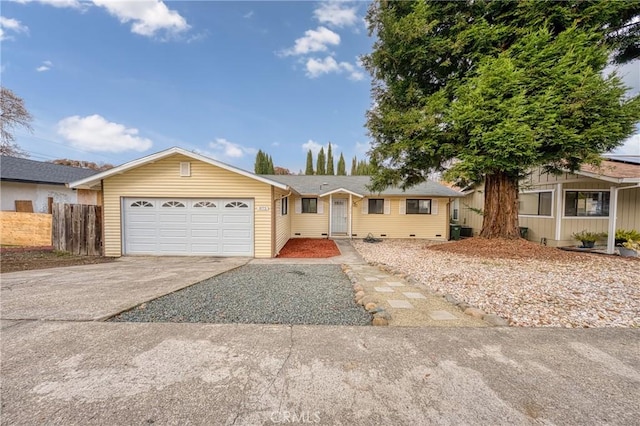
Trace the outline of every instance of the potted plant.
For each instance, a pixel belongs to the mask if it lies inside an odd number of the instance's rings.
[[[630,239],[623,243],[622,242],[622,246],[618,248],[620,255],[624,257],[637,257],[637,251],[640,250],[640,242]]]
[[[631,230],[617,229],[615,235],[615,246],[620,247],[626,242],[630,240],[636,241],[640,241],[640,232],[635,230]]]
[[[581,248],[592,248],[595,246],[595,242],[602,238],[606,237],[606,233],[600,233],[592,232],[585,230],[572,234],[572,238],[576,240],[581,242],[582,244]]]

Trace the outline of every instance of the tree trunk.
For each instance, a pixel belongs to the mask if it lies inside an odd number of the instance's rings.
[[[515,239],[520,237],[518,225],[518,180],[503,173],[497,173],[486,176],[485,182],[484,209],[483,226],[479,237],[485,238],[502,238]]]

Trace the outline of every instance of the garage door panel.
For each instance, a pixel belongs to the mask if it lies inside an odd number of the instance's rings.
[[[224,214],[223,217],[223,224],[247,224],[251,223],[251,217],[248,215],[239,216],[239,215]]]
[[[254,247],[253,210],[253,200],[243,199],[179,199],[129,198],[124,201],[124,245],[126,254],[189,255],[252,256]]]

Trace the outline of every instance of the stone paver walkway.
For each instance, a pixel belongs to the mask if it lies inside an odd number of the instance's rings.
[[[346,265],[346,271],[353,281],[360,284],[366,296],[376,299],[378,305],[390,314],[389,326],[467,327],[485,327],[489,325],[483,320],[466,315],[457,307],[442,298],[431,293],[426,289],[412,285],[404,279],[381,270],[377,267],[362,263]]]

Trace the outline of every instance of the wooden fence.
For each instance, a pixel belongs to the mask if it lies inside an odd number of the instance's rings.
[[[85,255],[96,256],[102,254],[102,207],[94,205],[70,204],[59,204],[55,203],[52,209],[52,232],[53,246],[55,250],[65,251],[78,255]]]

